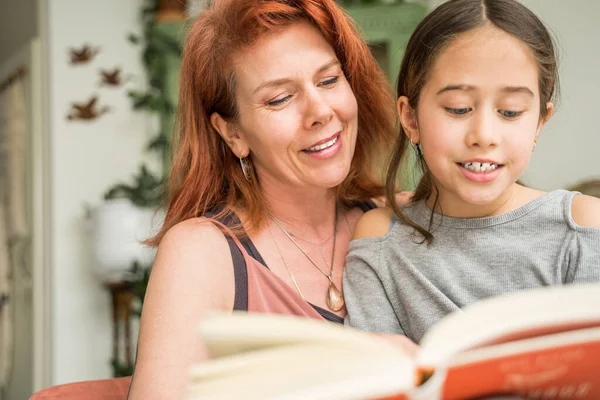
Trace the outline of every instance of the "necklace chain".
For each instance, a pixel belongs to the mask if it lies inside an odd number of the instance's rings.
[[[338,217],[338,213],[337,202],[336,204],[335,211],[334,230],[333,237],[334,237],[332,249],[331,263],[329,273],[326,273],[294,239],[292,234],[287,231],[280,222],[271,215],[269,216],[278,227],[288,238],[303,254],[328,280],[329,283],[326,298],[328,307],[333,311],[340,311],[344,306],[343,294],[336,286],[332,279],[337,235]],[[280,257],[298,292],[304,301],[306,301],[294,276],[286,262],[274,237],[270,225],[269,227],[269,231]],[[326,264],[326,261],[321,248],[321,253]]]
[[[299,240],[318,247],[322,250],[323,246],[329,242],[334,236],[336,232],[335,230],[334,233],[330,236],[319,243],[315,242],[312,241],[297,235],[290,232],[288,232],[294,239]]]
[[[289,232],[284,228],[280,222],[271,215],[270,217],[273,221],[279,228],[317,269],[331,282],[331,278],[333,271],[335,252],[336,243],[337,235],[337,231],[338,213],[337,206],[336,204],[334,227],[334,239],[332,248],[332,252],[330,270],[328,275],[297,242]]]
[[[294,284],[294,285],[302,299],[305,301],[307,301],[304,296],[300,289],[298,284],[294,276],[283,257],[278,245],[274,237],[270,225],[268,228],[272,239],[275,245],[281,259],[284,265]]]

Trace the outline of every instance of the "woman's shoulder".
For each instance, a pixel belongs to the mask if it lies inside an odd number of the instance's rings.
[[[225,243],[226,240],[220,228],[208,218],[204,217],[198,217],[185,220],[176,224],[167,231],[160,245],[164,244],[168,246],[175,245],[178,247],[190,247],[202,249],[204,247],[210,248],[211,245],[218,245],[218,243]]]
[[[227,242],[220,230],[203,218],[194,218],[179,223],[170,228],[160,242],[152,268],[147,295],[149,302],[144,303],[144,313],[151,316],[163,315],[176,307],[178,312],[191,315],[209,309],[232,310],[235,293],[235,282],[230,254]]]
[[[154,267],[161,267],[165,266],[169,269],[177,269],[186,274],[206,274],[212,271],[220,275],[231,268],[225,268],[227,263],[232,263],[228,243],[222,231],[207,218],[200,217],[186,220],[178,223],[168,230],[159,245]]]

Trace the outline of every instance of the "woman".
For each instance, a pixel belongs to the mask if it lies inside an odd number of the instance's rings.
[[[391,90],[362,38],[333,0],[217,0],[192,25],[184,49],[180,81],[177,148],[171,172],[167,213],[164,227],[149,243],[158,247],[142,315],[135,373],[128,396],[129,400],[182,399],[186,389],[189,365],[206,357],[194,329],[203,315],[210,310],[241,310],[283,313],[342,322],[345,312],[341,291],[342,271],[346,251],[358,217],[374,205],[369,199],[384,195],[378,167],[395,137],[395,111]],[[81,383],[40,392],[37,398],[123,399],[128,379]]]
[[[137,365],[128,399],[182,398],[187,381],[187,368],[194,361],[206,357],[194,329],[207,310],[242,310],[293,314],[342,322],[345,312],[341,290],[343,262],[357,219],[373,205],[367,200],[383,193],[376,166],[395,136],[393,103],[385,78],[360,36],[333,0],[219,0],[201,14],[190,30],[184,50],[180,81],[180,106],[178,118],[179,144],[170,178],[169,201],[164,227],[150,242],[158,247],[141,320]]]

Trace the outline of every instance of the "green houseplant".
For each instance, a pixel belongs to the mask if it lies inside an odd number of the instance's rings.
[[[152,171],[146,164],[142,164],[130,180],[116,183],[105,192],[104,198],[106,202],[127,200],[140,209],[158,209],[162,204],[165,194],[164,189],[170,162],[170,139],[174,120],[177,85],[177,80],[172,77],[178,74],[178,61],[181,57],[182,49],[180,38],[184,24],[180,22],[159,23],[156,17],[159,10],[159,0],[146,0],[141,10],[142,29],[140,34],[130,34],[127,39],[134,45],[141,46],[142,62],[145,70],[147,86],[142,90],[130,90],[128,95],[132,102],[133,111],[147,112],[158,117],[159,129],[147,144],[146,149],[157,156],[162,165],[159,172]],[[140,314],[150,274],[150,267],[134,261],[130,268],[128,279],[133,297],[131,314],[138,318]],[[118,377],[132,375],[134,365],[128,365],[117,359],[112,359],[113,376]]]

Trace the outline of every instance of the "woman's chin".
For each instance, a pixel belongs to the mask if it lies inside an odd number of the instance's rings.
[[[335,188],[340,185],[345,181],[348,176],[349,172],[349,168],[343,168],[345,169],[330,171],[332,170],[323,171],[316,175],[314,179],[315,186],[325,188]]]

